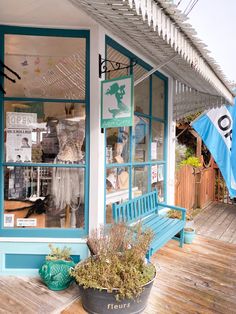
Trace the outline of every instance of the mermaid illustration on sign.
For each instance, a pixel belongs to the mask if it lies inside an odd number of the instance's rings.
[[[122,102],[122,100],[126,92],[125,91],[125,85],[123,85],[119,86],[118,83],[115,83],[111,85],[109,89],[107,89],[106,94],[107,95],[115,95],[116,100],[117,104],[117,108],[108,108],[108,111],[112,114],[112,118],[116,118],[116,116],[120,116],[122,114],[131,112],[130,111],[130,107],[126,105]]]

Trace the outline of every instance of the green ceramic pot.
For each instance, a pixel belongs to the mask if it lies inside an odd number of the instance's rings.
[[[69,287],[70,283],[74,280],[73,277],[70,276],[69,272],[70,268],[75,266],[75,264],[73,260],[69,261],[61,260],[49,260],[44,263],[39,270],[39,274],[43,281],[48,287],[51,290],[57,290],[55,291],[63,290]]]

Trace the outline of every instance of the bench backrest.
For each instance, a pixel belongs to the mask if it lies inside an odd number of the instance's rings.
[[[116,223],[118,222],[122,222],[131,223],[140,219],[154,212],[158,213],[157,192],[157,190],[154,190],[154,191],[128,201],[118,204],[113,204],[112,207],[113,214],[113,218]]]

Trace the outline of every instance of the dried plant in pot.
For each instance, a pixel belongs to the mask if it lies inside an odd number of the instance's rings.
[[[69,286],[74,279],[70,274],[70,268],[76,266],[71,256],[71,249],[66,246],[62,248],[57,247],[53,247],[53,245],[49,244],[50,252],[51,253],[46,256],[45,261],[39,270],[39,274],[41,278],[50,290],[57,290],[55,291],[63,290],[69,287]]]
[[[79,287],[81,294],[83,307],[90,313],[104,313],[102,314],[116,313],[123,314],[140,313],[145,309],[150,291],[155,277],[156,271],[154,265],[146,261],[145,255],[153,237],[152,232],[148,230],[143,232],[140,225],[132,227],[127,226],[122,223],[114,224],[100,228],[94,231],[88,239],[87,243],[92,254],[88,259],[79,263],[71,270],[71,274],[75,279]]]

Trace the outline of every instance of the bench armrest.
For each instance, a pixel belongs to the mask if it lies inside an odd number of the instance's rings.
[[[184,220],[185,222],[186,218],[186,209],[184,208],[172,205],[164,204],[166,203],[157,203],[158,207],[165,207],[175,210],[180,211],[182,212],[182,216],[181,220]]]

